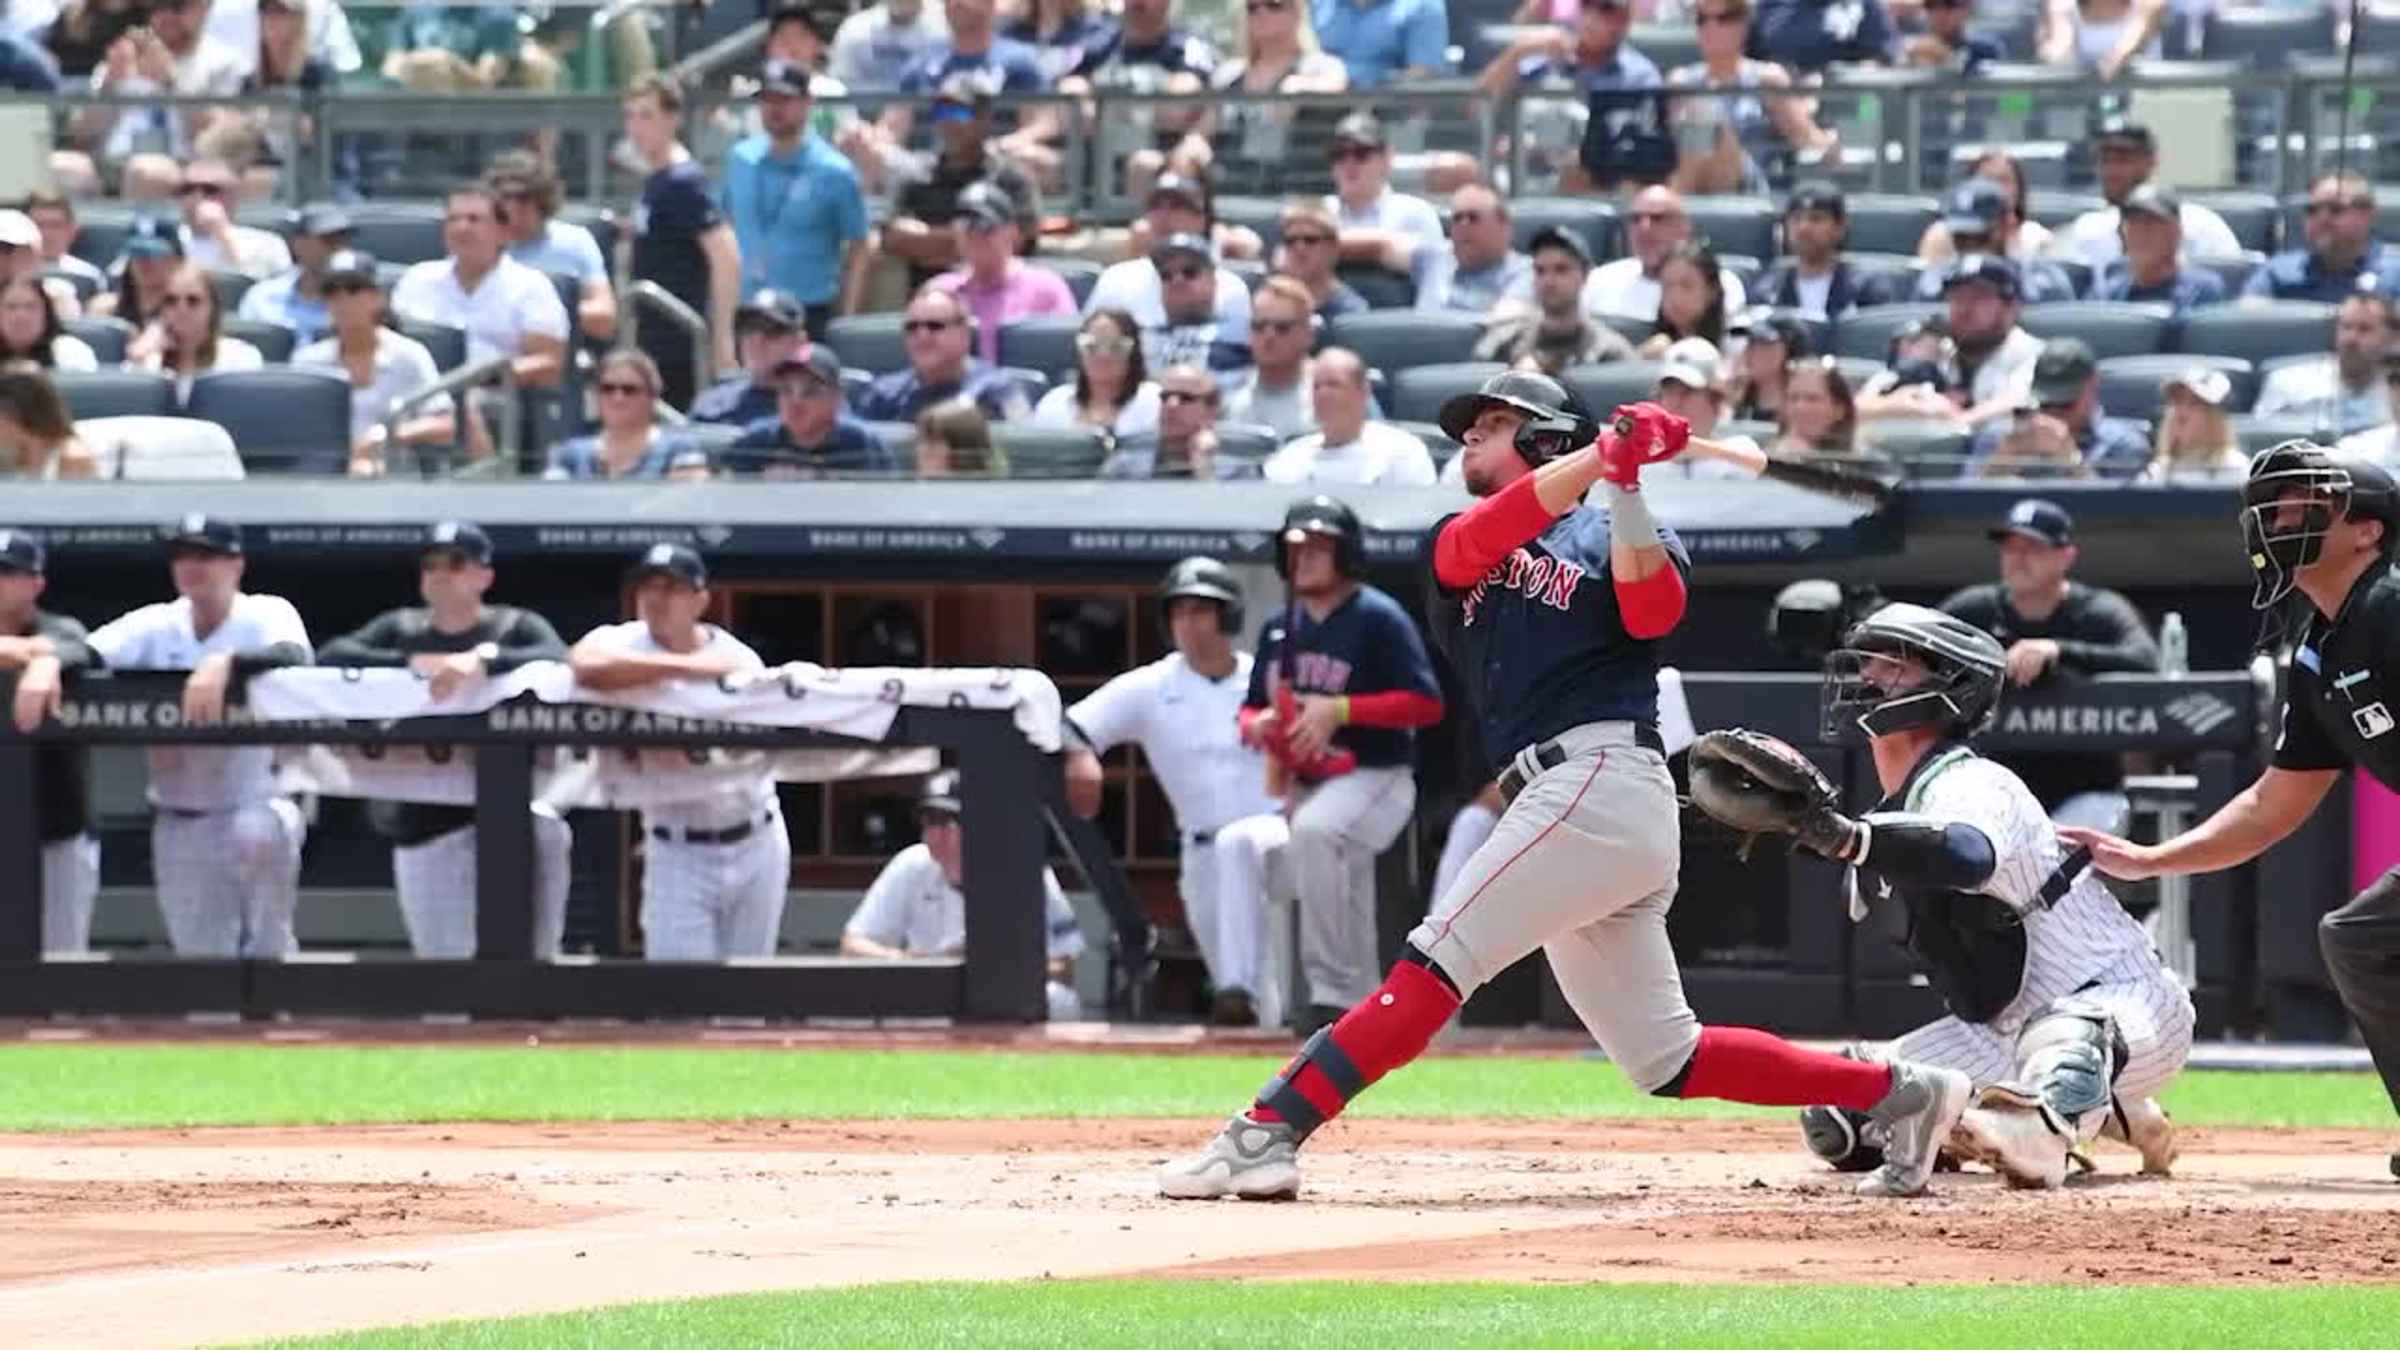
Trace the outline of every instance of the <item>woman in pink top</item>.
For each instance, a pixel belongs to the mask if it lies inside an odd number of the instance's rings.
[[[1055,273],[1027,264],[1018,256],[1022,240],[1015,204],[1005,191],[989,183],[975,183],[960,194],[956,219],[963,266],[937,276],[931,284],[956,294],[977,321],[978,355],[987,362],[999,364],[1000,331],[1006,324],[1034,316],[1077,313],[1076,303],[1064,280]]]

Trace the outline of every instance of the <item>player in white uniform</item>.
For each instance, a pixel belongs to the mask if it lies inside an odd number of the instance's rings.
[[[1174,652],[1109,681],[1069,709],[1066,772],[1070,804],[1086,818],[1096,814],[1101,803],[1102,754],[1126,742],[1140,746],[1174,815],[1180,846],[1179,895],[1215,992],[1209,1020],[1220,1026],[1281,1025],[1285,981],[1260,968],[1275,955],[1262,939],[1268,896],[1257,888],[1243,889],[1243,877],[1260,871],[1219,865],[1219,831],[1246,817],[1281,822],[1278,803],[1265,791],[1266,757],[1240,740],[1238,718],[1250,680],[1252,656],[1234,646],[1242,627],[1242,592],[1232,571],[1214,559],[1192,556],[1173,565],[1159,592]]]
[[[770,770],[762,761],[756,774],[702,797],[642,808],[645,859],[640,917],[649,959],[707,961],[773,955],[788,889],[791,853]],[[756,651],[721,628],[700,621],[711,601],[705,564],[690,548],[661,542],[644,551],[631,570],[637,620],[595,628],[575,644],[568,657],[578,683],[597,690],[616,690],[681,680],[710,680],[765,666]]]
[[[845,926],[839,945],[843,956],[884,959],[963,955],[967,940],[963,883],[963,834],[958,774],[945,770],[928,779],[917,807],[922,840],[892,857],[871,884]],[[1086,947],[1079,922],[1051,868],[1042,871],[1046,924],[1045,949],[1048,1005],[1052,1020],[1073,1019],[1082,1013],[1074,987],[1073,961]]]
[[[1968,1074],[1981,1093],[1950,1137],[1950,1152],[1990,1164],[2016,1185],[2044,1189],[2062,1184],[2072,1150],[2103,1130],[2140,1148],[2145,1171],[2164,1174],[2176,1156],[2172,1128],[2154,1097],[2179,1072],[2190,1051],[2195,1011],[2181,982],[2163,967],[2145,932],[2088,867],[2089,854],[2065,852],[2042,805],[2014,773],[1965,744],[1995,712],[2008,665],[1998,642],[1962,620],[1916,605],[1883,606],[1853,627],[1827,662],[1825,737],[1865,730],[1885,798],[1861,824],[1836,817],[1831,851],[1804,829],[1801,842],[1855,866],[1853,917],[1864,917],[1867,896],[1907,907],[1909,951],[1951,1013],[1862,1056],[1936,1064]],[[1809,1148],[1844,1170],[1865,1170],[1882,1161],[1877,1127],[1835,1107],[1811,1107],[1801,1117]]]
[[[271,746],[156,745],[148,751],[155,887],[170,940],[178,956],[282,958],[296,949],[293,920],[305,823],[297,804],[275,792]],[[200,726],[222,721],[228,692],[236,681],[263,670],[310,663],[310,640],[298,611],[284,598],[241,591],[246,560],[238,524],[194,513],[163,532],[178,600],[138,608],[90,634],[91,649],[113,669],[190,670],[182,700],[183,721]]]

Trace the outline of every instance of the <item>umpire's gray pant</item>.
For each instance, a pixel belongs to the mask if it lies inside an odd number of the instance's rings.
[[[2325,915],[2319,923],[2320,947],[2331,978],[2373,1059],[2396,1109],[2400,1109],[2400,870],[2394,868],[2345,905]]]

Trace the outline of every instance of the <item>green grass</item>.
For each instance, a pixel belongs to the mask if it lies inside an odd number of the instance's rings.
[[[291,1348],[529,1350],[536,1347],[912,1345],[977,1347],[1304,1347],[1487,1346],[1825,1347],[2036,1346],[2049,1350],[2243,1346],[2362,1346],[2386,1344],[2400,1312],[2400,1290],[2376,1287],[2186,1288],[1748,1286],[1415,1284],[1240,1284],[1201,1282],[1075,1282],[1031,1284],[926,1284],[752,1295],[607,1308],[536,1318],[453,1323],[270,1343]]]
[[[972,1051],[867,1051],[725,1048],[29,1044],[0,1047],[0,1131],[223,1125],[349,1124],[484,1120],[530,1121],[803,1118],[1189,1117],[1218,1115],[1245,1100],[1277,1065],[1274,1057]],[[1637,1093],[1613,1067],[1591,1059],[1436,1058],[1409,1067],[1376,1087],[1355,1108],[1360,1116],[1578,1118],[1644,1116],[1741,1117],[1758,1109],[1713,1102],[1663,1102]],[[2180,1079],[2166,1100],[2183,1124],[2390,1126],[2392,1110],[2375,1077],[2364,1073],[2192,1074]]]

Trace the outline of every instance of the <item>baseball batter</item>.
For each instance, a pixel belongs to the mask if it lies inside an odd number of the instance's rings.
[[[1285,517],[1277,562],[1293,600],[1286,613],[1264,627],[1238,722],[1242,741],[1290,767],[1283,809],[1235,821],[1217,834],[1216,861],[1225,880],[1219,918],[1219,948],[1230,970],[1254,971],[1262,1025],[1279,1025],[1285,975],[1271,925],[1274,893],[1296,894],[1300,908],[1298,954],[1309,1003],[1299,1019],[1304,1034],[1329,1023],[1374,987],[1378,950],[1375,927],[1375,859],[1395,841],[1415,810],[1414,728],[1436,724],[1444,713],[1439,685],[1418,628],[1395,600],[1358,579],[1364,571],[1364,530],[1347,505],[1320,495],[1293,504]]]
[[[171,944],[179,956],[282,958],[296,949],[293,922],[305,821],[296,803],[274,791],[271,746],[155,745],[148,750],[155,888]],[[145,606],[113,620],[90,635],[89,645],[102,661],[118,670],[189,670],[182,698],[183,721],[200,726],[222,721],[229,688],[258,671],[309,663],[311,644],[300,614],[285,598],[242,591],[246,560],[241,529],[235,522],[194,513],[162,532],[178,600]]]
[[[16,671],[12,714],[19,731],[29,734],[59,710],[63,675],[96,664],[83,625],[71,617],[44,612],[36,606],[46,586],[46,551],[38,540],[21,530],[0,529],[0,670]],[[42,948],[46,953],[67,954],[87,951],[99,876],[99,846],[87,819],[88,752],[76,745],[48,741],[35,747],[36,824],[42,848],[43,890]]]
[[[2400,717],[2400,573],[2392,566],[2400,530],[2400,488],[2380,465],[2303,440],[2276,445],[2253,460],[2244,488],[2243,536],[2255,574],[2253,606],[2264,611],[2292,601],[2301,614],[2270,768],[2206,821],[2170,840],[2147,846],[2086,828],[2060,831],[2070,842],[2089,848],[2100,870],[2127,879],[2215,870],[2242,864],[2295,832],[2353,764],[2389,788],[2400,789]],[[2400,1108],[2400,869],[2387,873],[2317,924],[2327,971],[2359,1030],[2396,1108]],[[2264,637],[2280,639],[2282,628],[2271,625]],[[2400,1175],[2400,1152],[2389,1163]]]
[[[564,660],[567,648],[547,619],[524,609],[486,604],[484,598],[496,578],[489,535],[471,522],[448,521],[430,527],[419,549],[418,580],[423,606],[390,609],[353,633],[331,640],[318,654],[319,665],[342,667],[406,667],[419,675],[436,701],[493,673],[508,672],[530,662]],[[395,889],[413,951],[419,958],[468,959],[476,952],[476,827],[473,807],[375,800],[369,804],[369,821],[391,842]],[[534,955],[544,960],[557,954],[563,928],[570,874],[571,829],[556,812],[537,802],[533,809]]]
[[[2153,1097],[2179,1072],[2190,1050],[2195,1011],[2181,982],[2165,969],[2144,931],[2088,868],[2088,854],[2063,850],[2041,802],[2013,771],[1974,752],[1967,742],[1996,714],[2010,659],[1997,640],[1970,622],[1923,606],[1890,603],[1856,624],[1827,658],[1823,687],[1825,740],[1866,738],[1885,796],[1863,819],[1842,815],[1835,790],[1796,751],[1753,733],[1712,733],[1693,749],[1693,799],[1726,823],[1789,831],[1805,847],[1851,867],[1851,891],[1905,907],[1908,951],[1950,1012],[1867,1058],[1897,1058],[1955,1068],[1982,1089],[1948,1142],[1955,1153],[1990,1164],[2016,1186],[2047,1189],[2063,1184],[2072,1150],[2107,1128],[2141,1150],[2145,1171],[2164,1174],[2175,1159],[2174,1131]],[[1819,1105],[1800,1115],[1808,1147],[1839,1169],[1864,1171],[1884,1162],[1878,1124],[1845,1109]],[[1779,781],[1798,787],[1759,820],[1738,817],[1772,791],[1750,787]],[[1864,918],[1868,904],[1854,899],[1852,917]],[[1722,804],[1729,780],[1736,810]]]
[[[642,809],[645,858],[640,916],[647,956],[654,960],[708,961],[773,955],[790,880],[790,846],[769,767],[762,761],[755,775],[701,797]],[[596,690],[615,690],[681,680],[708,680],[765,666],[754,650],[722,628],[700,621],[711,601],[706,566],[696,552],[680,545],[659,543],[640,554],[630,573],[637,619],[596,628],[576,643],[568,658],[578,682]]]
[[[839,947],[844,956],[887,959],[928,956],[964,956],[966,944],[962,811],[957,772],[944,770],[926,781],[916,810],[922,839],[892,857],[870,885],[843,930]],[[1086,947],[1080,924],[1052,869],[1042,871],[1046,916],[1045,967],[1049,1013],[1053,1020],[1073,1019],[1082,1013],[1074,985],[1074,960]]]
[[[1918,1194],[1972,1089],[1964,1074],[1908,1061],[1878,1065],[1802,1049],[1760,1030],[1700,1025],[1686,1003],[1664,923],[1679,869],[1678,806],[1655,724],[1657,643],[1684,614],[1687,561],[1680,544],[1651,517],[1639,488],[1643,464],[1673,456],[1689,437],[1686,424],[1649,404],[1620,410],[1618,431],[1603,433],[1569,409],[1567,393],[1549,377],[1511,371],[1443,408],[1441,425],[1464,446],[1466,486],[1481,501],[1437,527],[1431,556],[1441,599],[1437,625],[1471,691],[1485,747],[1505,757],[1499,777],[1506,807],[1498,827],[1416,929],[1381,987],[1315,1036],[1199,1154],[1161,1169],[1159,1187],[1169,1197],[1284,1198],[1299,1192],[1298,1147],[1369,1085],[1419,1055],[1466,996],[1536,947],[1545,949],[1562,991],[1608,1055],[1637,1085],[1657,1095],[1799,1106],[1828,1101],[1866,1112],[1890,1130],[1886,1163],[1859,1184],[1863,1194]],[[1585,494],[1606,481],[1605,506],[1585,506]]]
[[[1217,1025],[1279,1024],[1283,1018],[1280,987],[1260,981],[1254,912],[1265,902],[1258,893],[1228,894],[1240,879],[1219,865],[1216,835],[1240,819],[1275,815],[1281,807],[1264,789],[1265,756],[1239,736],[1238,721],[1250,685],[1253,658],[1233,645],[1243,626],[1242,592],[1233,571],[1214,559],[1191,556],[1173,565],[1158,589],[1173,652],[1113,679],[1068,709],[1067,784],[1072,807],[1088,818],[1099,811],[1103,778],[1100,756],[1122,743],[1138,744],[1174,814],[1180,849],[1179,895],[1214,989],[1210,1020]]]

